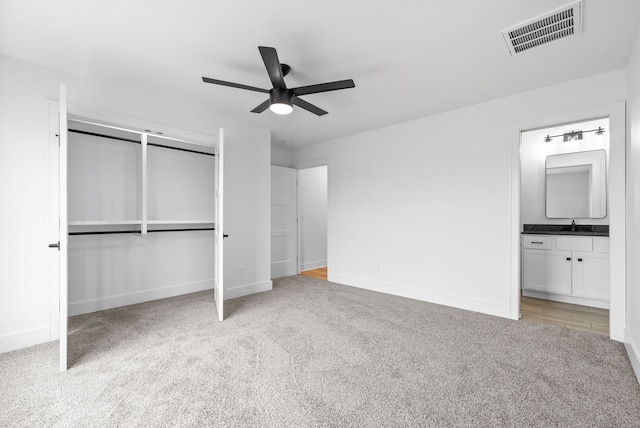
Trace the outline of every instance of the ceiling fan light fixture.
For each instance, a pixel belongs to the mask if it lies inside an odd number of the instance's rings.
[[[290,114],[293,110],[293,109],[292,105],[284,102],[276,102],[270,104],[269,109],[273,112],[280,115],[285,115]]]
[[[285,83],[284,78],[292,68],[280,62],[275,48],[259,46],[259,50],[273,87],[269,90],[260,88],[206,77],[202,77],[203,82],[263,93],[269,93],[269,98],[250,111],[254,113],[262,113],[268,108],[273,112],[280,115],[286,115],[292,113],[293,104],[318,116],[326,115],[328,112],[300,98],[300,96],[351,88],[355,88],[355,84],[352,79],[302,86],[289,89]]]

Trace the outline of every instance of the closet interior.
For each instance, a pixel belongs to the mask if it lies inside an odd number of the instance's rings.
[[[215,231],[215,146],[166,136],[150,130],[136,130],[93,121],[69,117],[68,122],[68,221],[69,316],[214,288]]]

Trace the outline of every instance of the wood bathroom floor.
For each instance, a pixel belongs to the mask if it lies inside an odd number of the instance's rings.
[[[565,303],[551,301],[521,296],[521,320],[543,323],[579,330],[592,332],[598,334],[609,336],[609,310]]]

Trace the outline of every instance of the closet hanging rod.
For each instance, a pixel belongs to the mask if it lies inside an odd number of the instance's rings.
[[[137,230],[115,230],[111,231],[96,231],[74,232],[69,232],[69,236],[92,235],[120,234],[141,234],[141,231]],[[216,229],[213,227],[211,228],[192,228],[170,229],[164,229],[148,230],[147,233],[164,232],[174,232],[197,231],[212,231]]]
[[[71,132],[85,135],[94,136],[112,139],[139,144],[141,144],[141,141],[137,140],[97,133],[92,132],[73,129],[69,128],[69,132]],[[188,152],[205,155],[211,156],[215,156],[215,154],[197,150],[170,146],[157,143],[148,143],[147,146],[152,146],[169,149]]]
[[[141,141],[133,139],[128,139],[128,138],[112,136],[104,134],[96,133],[92,132],[73,129],[69,128],[68,131],[71,132],[86,135],[95,136],[112,139],[129,142],[140,144],[141,144]]]
[[[212,146],[209,144],[186,140],[174,137],[167,136],[160,133],[154,133],[149,130],[141,131],[124,127],[97,122],[76,117],[69,117],[69,122],[78,123],[110,129],[122,131],[129,133],[136,134],[140,135],[145,134],[152,136],[155,138],[164,139],[188,144],[198,146],[210,148]]]
[[[127,231],[119,230],[116,230],[112,231],[98,231],[76,232],[68,232],[69,236],[86,235],[95,235],[116,234],[138,234],[142,233],[138,230],[125,230]]]

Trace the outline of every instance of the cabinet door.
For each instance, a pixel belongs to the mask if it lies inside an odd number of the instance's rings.
[[[537,250],[526,249],[524,252],[524,281],[523,288],[529,290],[544,292],[563,294],[571,294],[571,282],[572,275],[571,252],[559,251]]]
[[[589,253],[573,252],[572,268],[573,276],[573,294],[577,296],[605,300],[609,300],[609,288],[610,283],[609,276],[609,258],[607,254]]]

